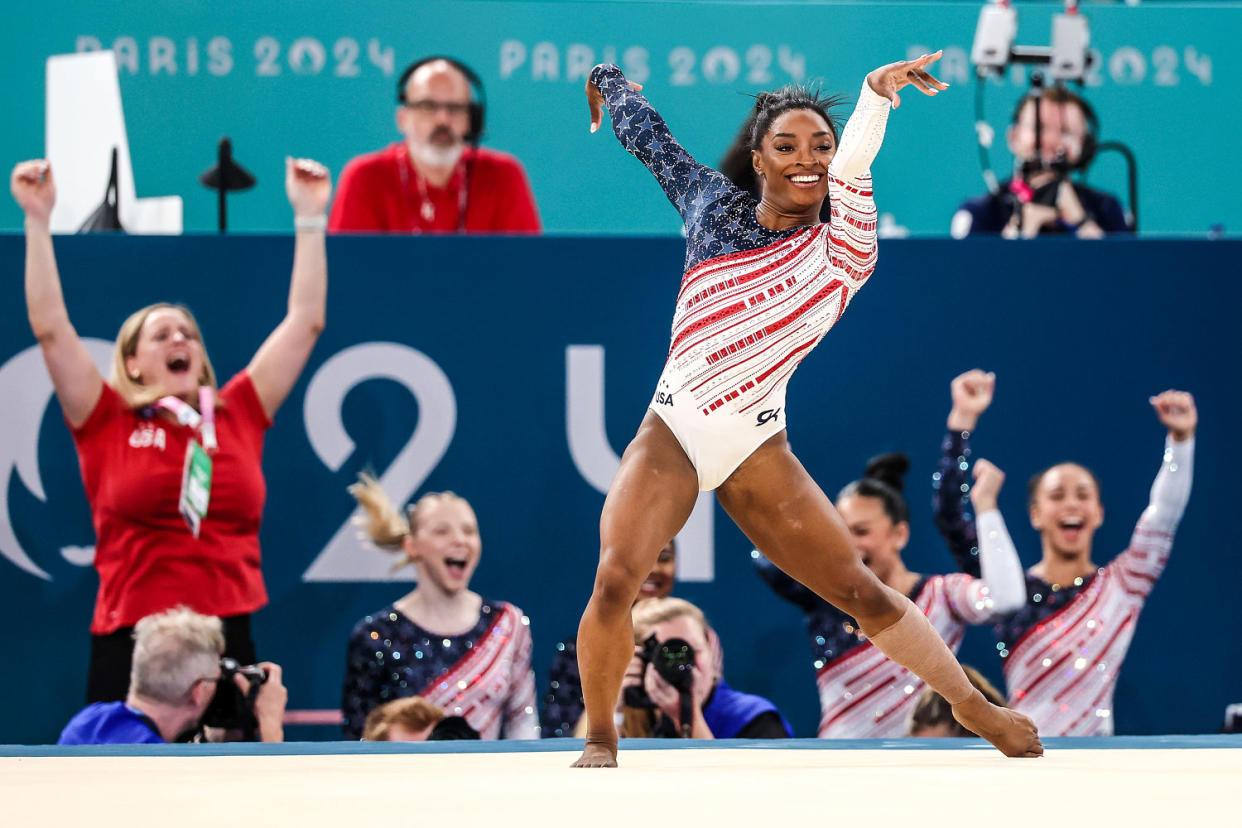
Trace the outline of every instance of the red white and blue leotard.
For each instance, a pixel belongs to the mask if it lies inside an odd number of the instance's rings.
[[[649,168],[683,218],[687,239],[685,271],[674,314],[670,352],[651,408],[668,424],[695,466],[702,491],[716,488],[764,441],[784,428],[785,387],[795,368],[840,317],[856,291],[866,282],[876,264],[876,215],[869,168],[882,141],[890,103],[864,83],[856,109],[847,124],[828,172],[831,219],[827,224],[771,231],[756,220],[756,200],[715,170],[698,163],[676,142],[663,120],[642,95],[631,89],[616,66],[597,66],[590,78],[605,98],[616,135],[625,148]]]
[[[1063,586],[1051,584],[1028,572],[1026,576],[1027,601],[1019,610],[1000,619],[995,628],[1011,707],[1031,717],[1044,736],[1080,736],[1113,735],[1113,693],[1143,605],[1166,565],[1176,530],[1189,498],[1193,472],[1194,438],[1183,442],[1167,440],[1162,466],[1153,484],[1149,504],[1137,522],[1128,548],[1092,575]],[[959,462],[942,462],[936,502],[937,520],[944,532],[969,523],[960,492],[965,489],[966,435],[950,435],[945,443],[946,457]],[[979,555],[1009,555],[1013,545],[999,511],[994,510],[977,516]],[[970,562],[959,557],[959,563],[970,570]]]
[[[864,636],[856,621],[771,564],[756,549],[751,553],[759,574],[778,595],[803,609],[815,656],[814,664],[821,706],[819,738],[894,738],[906,735],[909,718],[923,692],[926,683],[899,664],[891,660]],[[982,578],[962,573],[921,576],[906,595],[920,609],[953,653],[959,649],[967,626],[987,623],[1022,606],[1024,600],[1023,573],[1015,549],[999,547],[987,550],[981,560]]]

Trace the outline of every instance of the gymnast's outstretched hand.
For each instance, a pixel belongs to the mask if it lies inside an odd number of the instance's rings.
[[[926,67],[940,59],[943,49],[934,53],[925,55],[917,59],[894,62],[874,70],[866,76],[868,84],[876,93],[890,100],[894,109],[900,106],[899,90],[911,84],[928,96],[933,96],[948,88],[949,84],[939,80],[926,71]]]
[[[589,73],[585,88],[590,114],[590,132],[594,133],[599,127],[602,121],[602,113],[604,106],[604,98],[599,89],[591,82]],[[641,91],[643,87],[639,84],[626,80],[630,87],[636,91]]]

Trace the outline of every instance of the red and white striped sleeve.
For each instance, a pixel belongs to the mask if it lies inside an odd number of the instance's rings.
[[[528,618],[518,610],[520,621],[514,633],[514,644],[509,679],[509,691],[504,703],[504,739],[539,739],[540,731],[536,703],[535,677],[531,666],[532,640]]]
[[[996,616],[987,582],[964,573],[949,573],[942,576],[942,586],[948,611],[960,624],[972,625],[986,624]]]
[[[997,617],[1018,610],[1026,601],[1025,578],[1018,555],[999,510],[991,509],[977,516],[981,578],[974,578],[964,573],[946,577],[945,586],[951,610],[964,623],[974,625],[988,623]]]
[[[830,204],[829,241],[830,258],[835,269],[844,273],[855,283],[863,282],[875,268],[877,215],[873,195],[870,166],[881,146],[891,105],[888,99],[878,94],[864,81],[855,109],[845,127],[828,171]]]
[[[1193,472],[1194,438],[1179,442],[1167,438],[1161,468],[1152,486],[1149,504],[1137,522],[1129,547],[1109,564],[1108,568],[1116,573],[1127,593],[1141,599],[1147,597],[1166,565],[1175,533],[1190,496]]]

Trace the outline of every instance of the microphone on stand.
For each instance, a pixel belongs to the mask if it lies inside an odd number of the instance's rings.
[[[218,195],[218,231],[223,234],[227,229],[227,213],[226,194],[230,191],[244,191],[254,186],[256,179],[252,174],[233,159],[230,138],[222,137],[218,145],[217,163],[199,176],[199,181],[207,188],[216,190]]]

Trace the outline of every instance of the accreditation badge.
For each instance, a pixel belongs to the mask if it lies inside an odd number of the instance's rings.
[[[212,459],[196,440],[190,439],[188,443],[185,458],[181,491],[179,498],[179,509],[195,539],[199,536],[202,521],[207,513],[210,496],[212,473]]]

